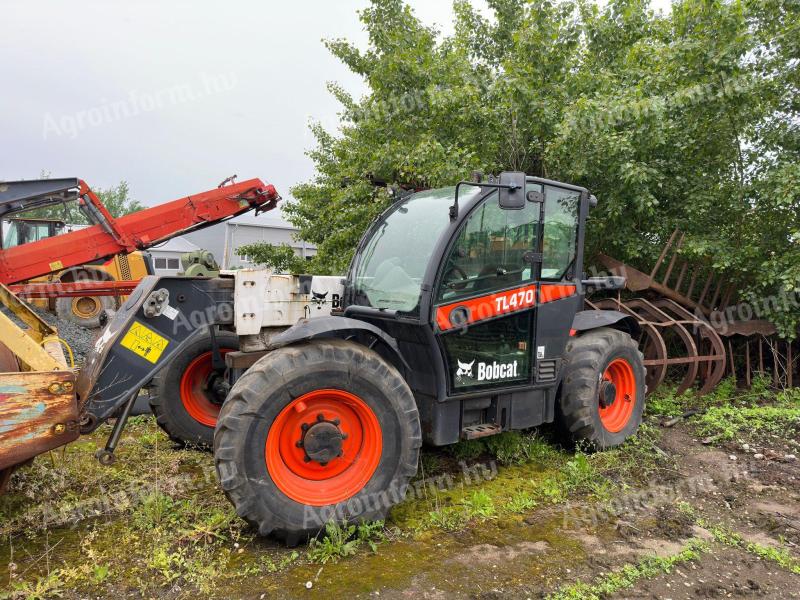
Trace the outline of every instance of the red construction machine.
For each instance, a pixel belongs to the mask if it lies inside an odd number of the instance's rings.
[[[98,280],[68,281],[53,281],[45,283],[23,283],[44,276],[141,250],[145,250],[176,236],[214,224],[254,209],[259,212],[273,209],[280,198],[274,188],[255,178],[235,184],[232,178],[226,179],[218,188],[169,202],[117,218],[112,216],[97,196],[84,181],[76,178],[0,182],[0,219],[5,221],[14,215],[70,202],[77,202],[81,211],[93,226],[35,241],[0,249],[0,283],[11,287],[13,292],[28,298],[63,297],[86,295],[126,295],[138,285],[138,278],[128,281]]]

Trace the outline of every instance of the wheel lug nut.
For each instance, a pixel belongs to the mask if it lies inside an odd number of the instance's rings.
[[[307,423],[303,423],[302,425],[301,423],[301,428],[304,432],[308,430],[309,429],[309,425]]]
[[[340,419],[336,418],[334,419],[333,419],[332,423],[337,426],[340,424]]]
[[[303,460],[307,463],[311,461],[311,458],[307,456],[304,456]]]
[[[320,412],[317,416],[317,421],[321,422],[325,420],[324,417],[325,416],[321,413]]]
[[[302,440],[298,440],[296,443],[296,447],[303,447],[303,442]]]
[[[322,462],[319,462],[320,466],[324,467],[327,466],[328,462],[326,461]]]
[[[341,435],[341,439],[344,440],[348,438],[348,434],[343,432]]]

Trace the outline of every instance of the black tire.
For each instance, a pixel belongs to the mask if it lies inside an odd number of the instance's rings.
[[[409,387],[398,371],[372,350],[351,342],[331,338],[279,349],[264,356],[237,381],[221,411],[214,439],[214,458],[222,488],[240,516],[257,528],[261,535],[273,535],[292,545],[319,533],[330,520],[355,522],[384,519],[390,507],[403,499],[410,479],[416,474],[421,440],[421,431],[417,407]],[[296,400],[320,390],[339,390],[354,395],[373,412],[381,432],[380,459],[365,485],[348,498],[322,506],[310,506],[292,499],[276,483],[267,467],[266,444],[270,430],[289,405],[296,406]],[[364,452],[360,447],[357,457],[362,461]]]
[[[181,381],[186,370],[199,357],[212,351],[211,337],[206,334],[193,342],[153,379],[149,387],[150,407],[159,425],[173,441],[182,444],[198,445],[210,448],[213,444],[214,428],[216,420],[203,423],[190,413],[182,396]],[[238,349],[239,341],[236,333],[216,330],[215,337],[221,352]]]
[[[557,410],[559,422],[575,442],[587,441],[598,450],[617,446],[636,433],[641,422],[645,403],[645,371],[642,355],[635,341],[627,333],[609,328],[599,328],[571,338],[567,345],[564,360],[562,383]],[[632,409],[622,428],[611,432],[601,419],[600,408],[601,381],[609,365],[618,359],[629,363],[634,380],[635,396]],[[619,397],[614,402],[626,402],[625,398]]]
[[[106,309],[113,309],[115,306],[115,301],[113,297],[107,296],[88,296],[77,298],[57,298],[55,304],[55,310],[58,318],[63,321],[67,321],[79,326],[90,329],[95,329],[101,327],[101,316]],[[91,303],[93,308],[85,314],[88,316],[81,316],[81,310],[75,305],[78,303],[87,303]]]

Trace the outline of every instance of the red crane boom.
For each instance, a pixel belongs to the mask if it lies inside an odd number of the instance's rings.
[[[11,248],[0,250],[0,282],[7,285],[25,281],[75,266],[109,258],[117,254],[147,249],[176,236],[208,226],[252,210],[265,211],[275,207],[280,197],[273,186],[255,178],[238,183],[234,183],[172,201],[117,218],[112,217],[100,200],[83,180],[71,180],[78,182],[77,200],[81,208],[96,224],[87,228]],[[13,186],[8,192],[10,186],[19,185],[21,191],[34,182],[8,182],[0,185],[0,191],[11,195],[11,200],[2,199],[7,212],[21,212],[28,201],[27,209],[58,203],[42,194],[26,197],[24,190],[15,198]]]

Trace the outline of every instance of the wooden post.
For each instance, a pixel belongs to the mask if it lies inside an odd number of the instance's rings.
[[[728,340],[728,347],[730,367],[730,371],[732,376],[736,379],[736,374],[734,360],[734,356],[732,343],[729,337]]]
[[[686,297],[690,300],[695,287],[698,272],[697,267],[695,267],[690,280],[689,287],[686,293]]]
[[[670,261],[662,282],[663,285],[669,287],[668,283],[677,259],[678,253],[681,247],[684,240],[685,234],[681,234],[681,237],[680,237]]]
[[[777,350],[778,345],[776,340],[769,339],[770,349],[772,353],[773,361],[773,385],[777,388],[779,385],[779,354]]]
[[[751,366],[750,347],[750,343],[749,339],[746,343],[746,384],[748,388],[751,387],[752,380],[751,379]]]
[[[793,387],[793,354],[792,343],[791,341],[787,341],[787,387]]]
[[[676,283],[673,289],[677,292],[679,292],[685,277],[688,267],[688,262],[684,261],[682,266]]]
[[[649,278],[654,279],[669,250],[671,247],[675,238],[679,231],[676,228],[671,235],[667,243],[663,249],[652,271]]]

